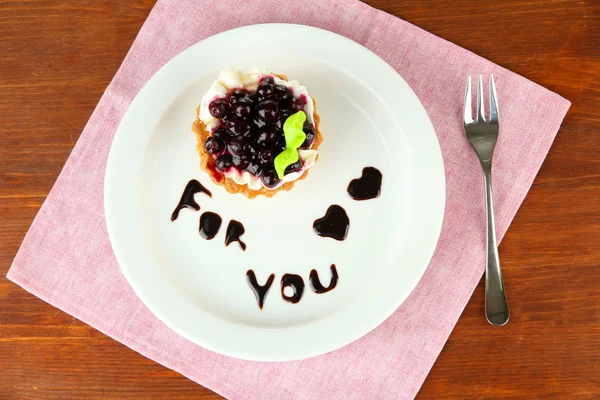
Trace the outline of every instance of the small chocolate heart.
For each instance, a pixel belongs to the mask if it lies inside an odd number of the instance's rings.
[[[362,176],[357,179],[353,179],[348,186],[347,190],[352,199],[360,201],[379,197],[381,191],[382,175],[380,171],[373,167],[365,167],[362,171]]]
[[[338,205],[331,205],[328,209],[324,217],[321,218],[314,221],[313,227],[315,231],[319,236],[332,238],[340,241],[344,240],[347,236],[349,228],[349,219],[344,209]]]

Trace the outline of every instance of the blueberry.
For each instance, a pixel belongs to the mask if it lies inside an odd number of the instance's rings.
[[[239,137],[240,136],[245,137],[249,137],[251,134],[251,127],[248,121],[244,119],[237,118],[230,121],[229,125],[229,129],[233,136]]]
[[[301,170],[303,166],[303,163],[301,159],[299,158],[296,162],[288,166],[285,170],[284,175],[286,175],[292,173],[297,172]]]
[[[234,166],[241,170],[242,170],[246,169],[249,165],[251,161],[251,156],[248,152],[241,151],[237,154],[232,156],[232,162]]]
[[[250,115],[252,108],[252,102],[249,98],[245,97],[239,99],[233,107],[233,112],[234,112],[236,116],[243,118],[247,117]]]
[[[257,143],[262,146],[267,146],[275,143],[280,136],[275,132],[274,127],[268,126],[264,126],[266,127],[261,128],[257,131],[258,135],[257,139]]]
[[[256,115],[253,119],[253,123],[255,127],[260,128],[264,127],[266,124],[266,122],[257,116]]]
[[[295,113],[290,109],[284,109],[280,111],[280,121],[282,121],[282,123],[285,123],[285,119],[286,121],[291,115]]]
[[[216,118],[221,118],[226,114],[227,108],[227,102],[223,99],[216,99],[209,104],[208,108],[211,115]]]
[[[260,148],[257,143],[248,141],[249,142],[246,142],[242,148],[242,150],[252,155],[253,156],[257,153],[259,148]]]
[[[225,146],[224,142],[218,138],[217,138],[213,136],[210,136],[205,140],[204,145],[206,150],[209,154],[216,155],[220,153],[224,150]]]
[[[229,143],[227,147],[229,152],[233,154],[236,154],[242,151],[247,144],[247,142],[242,138],[233,138]]]
[[[274,88],[274,96],[277,100],[281,102],[285,102],[292,98],[292,92],[284,85],[275,85]]]
[[[264,78],[258,86],[257,90],[258,98],[261,100],[270,98],[274,96],[274,82],[272,78],[268,77]]]
[[[274,160],[275,156],[275,151],[271,149],[264,149],[260,151],[259,150],[257,157],[258,162],[263,165],[272,164]]]
[[[300,147],[300,149],[310,149],[314,141],[316,136],[315,131],[312,125],[312,124],[307,121],[306,120],[303,127],[303,131],[306,135],[306,139],[305,140]]]
[[[277,120],[278,116],[278,107],[276,102],[272,100],[263,100],[258,104],[257,109],[257,113],[259,117],[267,123],[272,122]]]
[[[212,133],[212,137],[216,138],[227,144],[231,138],[227,130],[223,127],[219,127]]]
[[[246,92],[240,89],[234,89],[233,91],[229,93],[228,98],[228,99],[230,106],[231,106],[235,105],[238,101],[240,99],[246,96]]]
[[[234,113],[227,113],[227,114],[223,116],[221,120],[224,126],[228,129],[229,129],[234,126],[237,118]]]
[[[248,100],[250,100],[253,104],[254,105],[258,104],[258,95],[256,91],[252,92],[247,95]]]
[[[222,154],[216,158],[216,169],[221,172],[226,172],[231,168],[232,164],[232,156],[229,154]]]
[[[277,132],[282,133],[283,131],[283,124],[284,122],[280,119],[279,119],[273,123],[273,126]]]
[[[261,179],[263,183],[266,187],[271,188],[275,187],[279,182],[280,181],[274,168],[264,168],[261,177]]]
[[[278,137],[275,142],[275,147],[281,150],[284,150],[286,147],[285,137],[282,135]]]
[[[256,160],[251,160],[249,164],[246,168],[246,171],[258,177],[259,176],[262,174],[262,168]]]

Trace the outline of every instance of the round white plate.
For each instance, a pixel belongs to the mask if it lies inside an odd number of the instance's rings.
[[[298,25],[272,24],[245,27],[221,33],[195,44],[172,59],[151,78],[134,99],[120,125],[111,148],[105,179],[105,214],[112,247],[125,276],[144,304],[175,332],[207,349],[237,358],[262,361],[296,360],[326,353],[354,341],[376,327],[400,306],[419,281],[435,248],[443,218],[445,187],[442,157],[433,127],[421,103],[405,81],[379,57],[351,40],[324,30]],[[198,103],[220,71],[229,66],[263,68],[299,80],[316,100],[324,138],[318,162],[291,191],[278,193],[275,197],[249,200],[240,194],[231,196],[200,170],[195,137],[190,129]],[[346,241],[320,237],[313,230],[313,224],[333,204],[341,205],[351,219]],[[364,166],[374,166],[383,173],[381,197],[366,201],[353,201],[345,190],[352,179],[359,177]],[[195,195],[202,211],[183,209],[175,223],[169,219],[190,179],[197,179],[213,192],[213,196]],[[285,272],[301,275],[307,285],[300,303],[292,304],[283,300],[279,283]],[[245,278],[248,269],[254,270],[261,285],[271,273],[277,275],[261,311]],[[224,220],[217,237],[207,242],[198,235],[199,216],[205,211],[217,212]],[[340,277],[336,288],[325,294],[314,294],[308,281],[310,271],[315,268],[325,286],[330,282],[330,264],[335,264]],[[245,253],[237,243],[224,246],[225,228],[232,218],[245,225]]]

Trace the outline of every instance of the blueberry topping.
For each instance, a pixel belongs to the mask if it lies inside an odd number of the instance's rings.
[[[228,129],[229,129],[234,126],[237,118],[234,113],[229,113],[227,114],[221,118],[222,124]]]
[[[260,148],[258,145],[259,144],[255,144],[247,140],[242,149],[247,152],[251,155],[253,156],[257,153]]]
[[[213,136],[210,136],[205,140],[204,145],[206,150],[209,154],[216,155],[220,154],[225,148],[225,145],[222,140]]]
[[[253,92],[249,94],[248,93],[247,97],[253,104],[254,105],[258,104],[258,96],[257,92]]]
[[[220,140],[225,144],[228,144],[231,140],[232,139],[228,132],[225,128],[221,127],[219,128],[218,128],[212,133],[212,137],[216,138]]]
[[[209,104],[209,111],[212,116],[216,118],[222,118],[226,113],[228,105],[224,99],[216,99]]]
[[[283,133],[283,124],[284,122],[280,119],[279,119],[273,123],[273,125],[278,133]]]
[[[279,110],[276,102],[272,100],[263,100],[258,104],[257,109],[257,113],[260,118],[264,121],[268,123],[277,120]]]
[[[229,129],[233,136],[237,136],[248,137],[251,135],[251,127],[248,121],[240,118],[237,118],[232,120],[230,124]]]
[[[253,103],[247,96],[239,99],[233,107],[234,112],[237,117],[244,118],[249,116],[252,110],[252,107]]]
[[[297,172],[301,170],[303,166],[303,163],[301,159],[299,158],[296,162],[288,166],[285,170],[285,174],[288,175],[286,174]]]
[[[265,165],[272,164],[275,157],[275,151],[271,149],[265,149],[258,152],[258,156],[257,158],[260,164]]]
[[[256,160],[251,160],[249,164],[246,168],[246,171],[256,176],[260,176],[262,172],[262,168],[258,163]]]
[[[278,137],[275,143],[275,147],[281,150],[284,150],[286,147],[285,137],[282,135],[279,137]]]
[[[289,101],[292,97],[292,92],[284,85],[275,85],[274,88],[274,98],[281,102],[285,102]]]
[[[282,124],[286,122],[284,121],[294,113],[291,109],[284,109],[280,111],[280,120]]]
[[[279,182],[280,181],[274,168],[264,168],[261,177],[261,179],[263,183],[266,187],[271,188],[276,187]]]
[[[242,138],[233,138],[229,143],[227,147],[228,151],[232,154],[236,154],[244,150],[244,146],[248,143]]]
[[[248,152],[240,151],[239,153],[232,156],[232,162],[234,166],[241,170],[242,170],[246,169],[249,165],[251,161],[251,156]]]
[[[268,77],[264,78],[258,86],[257,91],[258,96],[259,100],[267,99],[272,97],[274,96],[275,88],[274,82],[272,78]]]
[[[265,126],[266,124],[266,122],[257,116],[255,116],[252,121],[254,126],[257,128],[261,128]]]
[[[216,170],[223,173],[226,172],[231,168],[232,164],[232,155],[230,154],[222,154],[216,158]]]
[[[238,101],[240,99],[246,96],[246,92],[240,89],[236,89],[229,93],[228,99],[229,103],[231,106],[235,105]]]
[[[300,149],[310,149],[313,143],[316,136],[315,131],[312,125],[312,124],[307,121],[305,121],[303,128],[303,132],[305,133],[306,137],[305,141],[303,143],[300,147]]]
[[[273,127],[269,126],[266,126],[258,130],[257,143],[262,146],[268,146],[273,144],[277,141],[279,137]]]
[[[257,90],[250,92],[240,89],[233,89],[225,98],[213,100],[209,105],[209,111],[212,116],[219,119],[221,124],[204,142],[204,147],[209,154],[216,156],[216,170],[222,173],[229,171],[232,167],[248,172],[261,179],[265,187],[274,188],[281,182],[274,168],[274,160],[286,147],[283,126],[287,118],[305,107],[307,99],[305,95],[294,99],[292,91],[284,85],[276,84],[273,77],[267,76],[260,81]],[[302,128],[307,137],[300,149],[309,149],[315,140],[315,127],[307,121]],[[299,160],[286,168],[285,174],[297,172],[303,169],[303,162]]]

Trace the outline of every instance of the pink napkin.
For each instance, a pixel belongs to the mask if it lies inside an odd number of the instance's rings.
[[[260,0],[160,0],[150,14],[121,67],[98,104],[62,172],[31,227],[7,277],[48,302],[150,358],[227,397],[235,399],[413,399],[442,348],[484,270],[484,196],[481,169],[462,132],[461,114],[466,74],[495,74],[501,111],[501,132],[494,158],[494,190],[498,236],[503,237],[549,149],[570,103],[561,97],[474,54],[399,19],[354,0]],[[107,157],[114,133],[128,106],[143,84],[167,61],[190,45],[219,32],[244,25],[272,22],[285,22],[312,25],[347,36],[377,53],[398,71],[421,99],[434,125],[444,157],[447,187],[445,218],[437,249],[421,282],[403,305],[384,323],[363,338],[339,350],[304,361],[280,363],[260,363],[241,361],[212,353],[176,335],[151,314],[132,291],[114,258],[106,231],[103,208],[103,180]]]

